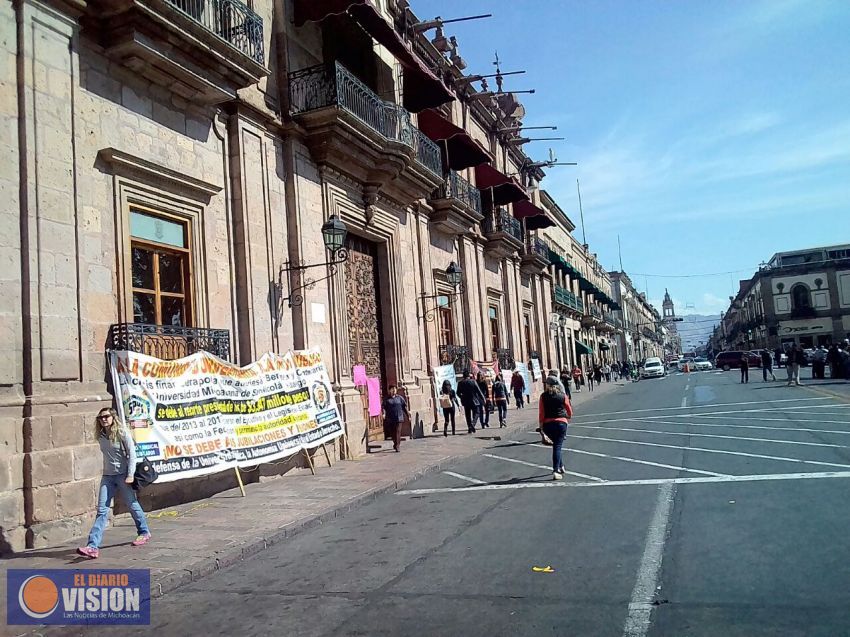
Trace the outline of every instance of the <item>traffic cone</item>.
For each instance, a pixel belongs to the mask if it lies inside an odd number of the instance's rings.
[[[684,369],[684,373],[689,373],[690,369],[689,368],[689,363],[687,362],[686,361]]]

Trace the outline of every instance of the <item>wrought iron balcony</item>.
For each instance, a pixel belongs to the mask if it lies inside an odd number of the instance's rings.
[[[454,199],[459,201],[469,209],[480,215],[482,212],[481,195],[479,190],[462,177],[455,170],[450,170],[444,182],[433,195],[433,199]]]
[[[164,0],[169,4],[175,7],[222,40],[260,64],[264,64],[263,19],[246,5],[238,0]]]
[[[465,371],[469,371],[471,366],[470,361],[469,348],[461,345],[447,344],[439,346],[439,359],[441,365],[453,365],[457,373],[461,374]]]
[[[456,235],[463,234],[471,230],[473,226],[482,220],[482,207],[480,191],[461,176],[455,170],[450,170],[444,181],[431,195],[429,201],[433,207],[433,211],[430,217],[430,223],[443,232]]]
[[[533,236],[527,236],[525,244],[525,249],[522,255],[521,262],[521,270],[526,274],[540,274],[550,265],[549,252],[548,246],[540,238]]]
[[[439,146],[416,127],[411,127],[413,132],[413,142],[416,161],[435,175],[442,175],[442,161]]]
[[[487,241],[486,248],[495,256],[501,258],[510,256],[523,247],[522,223],[502,208],[497,208],[492,215],[487,216],[482,223],[482,229]]]
[[[511,370],[515,368],[516,364],[512,350],[505,348],[498,348],[493,351],[493,356],[498,362],[500,369],[506,369]]]
[[[230,361],[230,331],[226,329],[215,329],[135,323],[119,323],[111,325],[108,337],[108,348],[116,350],[125,350],[144,354],[165,360],[177,359],[204,350],[226,360]]]

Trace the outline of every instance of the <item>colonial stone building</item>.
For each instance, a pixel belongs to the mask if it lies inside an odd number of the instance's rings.
[[[609,278],[587,247],[572,240],[573,223],[538,184],[545,174],[522,150],[522,106],[511,93],[475,88],[454,42],[427,33],[406,3],[394,0],[255,0],[248,6],[236,0],[23,0],[0,3],[0,143],[5,160],[0,171],[0,253],[4,267],[0,282],[0,551],[47,545],[83,533],[91,522],[101,462],[91,427],[96,410],[113,402],[105,362],[106,349],[127,348],[170,359],[202,349],[243,365],[265,352],[319,346],[328,362],[355,455],[384,440],[381,419],[369,418],[365,398],[352,380],[352,366],[364,364],[369,375],[400,386],[411,404],[414,432],[434,419],[430,372],[435,365],[497,359],[504,368],[537,355],[546,367],[574,363],[579,356],[618,359],[616,302]],[[150,508],[231,488],[232,474],[222,473],[208,478],[154,486],[145,497]],[[327,251],[319,228],[335,217],[348,227],[343,250]],[[249,482],[268,468],[246,473]]]
[[[613,285],[613,297],[620,307],[618,314],[623,323],[624,329],[619,335],[620,348],[625,360],[639,363],[649,357],[664,357],[664,348],[666,327],[657,309],[648,302],[645,293],[638,292],[625,272],[614,271],[609,274]]]
[[[850,245],[843,244],[809,249],[777,253],[749,279],[740,281],[738,294],[730,298],[730,304],[712,338],[712,345],[716,350],[757,349],[773,349],[797,344],[805,348],[831,345],[850,337]]]

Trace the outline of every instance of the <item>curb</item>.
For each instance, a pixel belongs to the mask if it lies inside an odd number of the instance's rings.
[[[303,519],[283,527],[265,532],[262,537],[217,552],[212,556],[201,559],[185,568],[168,573],[151,582],[151,598],[156,599],[183,586],[199,580],[217,571],[227,568],[272,546],[297,535],[302,532],[319,526],[369,503],[384,494],[395,491],[424,476],[438,472],[462,460],[483,453],[486,449],[479,449],[472,452],[449,456],[435,463],[416,470],[397,480],[377,486],[338,504],[321,513]],[[534,418],[531,423],[503,431],[505,435],[528,431],[537,425]],[[501,434],[493,435],[476,439],[489,442],[501,439]]]

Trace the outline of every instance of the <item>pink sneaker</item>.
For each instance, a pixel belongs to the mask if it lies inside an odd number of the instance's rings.
[[[87,546],[85,547],[81,547],[77,549],[77,553],[81,555],[91,559],[95,559],[99,557],[99,550],[96,548]]]
[[[141,534],[130,544],[135,547],[141,546],[147,543],[151,539],[151,535],[148,533],[144,534]]]

